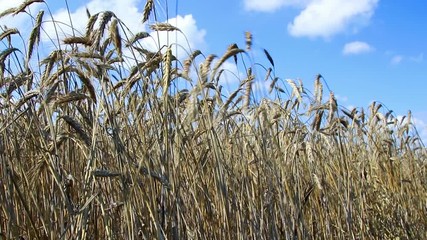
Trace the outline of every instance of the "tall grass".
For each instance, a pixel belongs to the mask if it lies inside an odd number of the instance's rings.
[[[222,56],[209,55],[205,58],[197,49],[184,60],[173,56],[173,44],[154,51],[147,50],[141,43],[148,33],[131,33],[112,11],[90,15],[85,36],[70,35],[47,56],[38,61],[40,34],[43,30],[43,12],[34,17],[34,27],[24,47],[19,29],[2,29],[1,71],[0,160],[0,223],[2,239],[209,239],[427,239],[427,194],[426,149],[420,140],[409,115],[400,120],[381,104],[374,102],[367,108],[346,109],[337,102],[332,92],[323,91],[324,80],[321,75],[316,76],[313,94],[300,83],[290,80],[286,81],[273,75],[271,69],[266,69],[266,79],[270,81],[271,95],[263,99],[255,98],[254,81],[266,81],[258,76],[264,70],[250,63],[252,36],[246,32],[246,49],[231,45]],[[240,85],[229,95],[224,94],[219,83],[223,63],[233,59],[246,67],[246,76],[240,80]],[[150,28],[155,31],[180,31],[177,27],[164,23],[154,22]],[[42,1],[27,1],[23,4],[0,15],[23,14],[28,5]],[[142,18],[145,22],[155,13],[156,3],[147,1]],[[265,50],[267,61],[274,67],[273,57]]]

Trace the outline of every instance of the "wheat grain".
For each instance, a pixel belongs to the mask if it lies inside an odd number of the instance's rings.
[[[82,45],[53,50],[44,60],[42,49],[34,43],[32,61],[25,62],[28,51],[23,52],[12,48],[22,49],[20,40],[7,29],[1,34],[7,45],[0,52],[3,67],[0,79],[0,178],[1,185],[0,210],[4,219],[0,236],[7,240],[21,237],[27,239],[104,239],[136,237],[146,239],[265,239],[356,238],[390,239],[397,236],[407,239],[425,239],[424,205],[426,172],[423,168],[427,154],[416,133],[410,116],[399,119],[381,104],[374,102],[366,113],[363,108],[347,110],[337,104],[335,97],[319,74],[315,79],[313,95],[305,89],[302,82],[293,81],[291,94],[283,89],[282,79],[275,76],[274,63],[265,52],[270,67],[261,66],[252,55],[248,56],[249,64],[237,45],[232,43],[220,60],[212,54],[207,56],[193,74],[189,74],[201,52],[193,51],[181,65],[172,54],[175,45],[163,46],[159,49],[145,49],[143,38],[150,37],[148,33],[135,34],[129,41],[124,39],[126,26],[113,15],[107,24],[109,36],[102,36],[101,28],[95,27],[106,16],[88,14],[89,22],[84,38],[67,38],[65,42]],[[228,85],[225,92],[222,84],[225,62],[229,61],[247,70],[238,86]],[[271,81],[270,90],[276,93],[254,102],[253,82],[259,69],[266,71],[265,80]],[[127,61],[119,63],[115,30],[120,32],[133,56],[123,56]],[[325,83],[330,93],[329,100],[322,104],[322,87]],[[158,19],[153,0],[146,19]],[[246,50],[253,48],[251,36],[245,32]],[[92,43],[88,48],[83,42]],[[166,14],[171,9],[165,6]]]
[[[36,22],[34,27],[30,34],[30,36],[28,46],[27,59],[27,63],[29,62],[33,52],[35,45],[38,45],[40,41],[40,30],[44,13],[44,12],[42,9],[38,14],[36,18]]]
[[[246,50],[249,51],[251,50],[252,46],[252,33],[250,32],[245,32],[245,36]]]
[[[167,93],[169,88],[171,76],[171,69],[172,53],[172,49],[169,47],[168,47],[164,56],[163,63],[163,80],[162,78],[163,86],[163,96],[167,96]]]
[[[211,79],[214,79],[216,74],[218,70],[225,61],[231,57],[233,57],[240,53],[245,52],[244,50],[237,48],[229,48],[227,52],[217,61],[212,71],[211,75]]]
[[[184,66],[183,71],[184,75],[188,77],[189,71],[190,71],[190,67],[196,57],[201,54],[201,52],[200,50],[196,50],[192,52],[189,57],[185,60],[184,61]]]
[[[151,25],[150,24],[150,29],[154,31],[176,31],[180,32],[182,31],[178,28],[168,23],[156,23]]]
[[[21,52],[20,49],[12,47],[10,48],[8,48],[4,50],[0,53],[0,64],[2,65],[6,64],[4,63],[7,57],[11,54],[17,51],[20,52]],[[3,73],[3,70],[2,71]]]
[[[200,65],[200,79],[202,83],[208,82],[207,81],[207,76],[210,70],[210,66],[212,63],[212,62],[216,57],[216,55],[212,54],[208,56],[203,63],[203,64]]]
[[[16,8],[10,8],[8,9],[7,9],[0,13],[0,18],[2,18],[11,14],[15,12],[16,10]]]
[[[65,122],[73,128],[77,133],[80,138],[84,141],[87,146],[90,146],[91,142],[91,140],[84,130],[84,129],[80,123],[75,119],[73,117],[66,115],[64,115],[60,117],[65,120]]]
[[[317,104],[321,104],[322,102],[323,86],[321,82],[320,81],[321,76],[322,75],[318,74],[315,80],[315,87],[314,85],[315,90],[315,94],[314,96],[317,103]]]
[[[98,14],[93,15],[90,17],[86,26],[86,33],[85,35],[87,38],[92,40],[94,28],[96,21],[97,21],[100,14],[101,13],[96,13]]]
[[[111,24],[110,27],[109,34],[112,39],[115,49],[120,59],[122,58],[122,41],[119,30],[118,25],[118,20],[116,19],[114,19]]]
[[[271,93],[273,89],[275,89],[276,86],[275,86],[277,82],[279,79],[278,77],[275,77],[271,83],[270,82],[269,89],[269,93]]]
[[[79,101],[87,98],[88,97],[84,94],[73,91],[74,92],[67,93],[69,94],[59,96],[56,100],[55,99],[54,105],[58,105],[70,102]]]
[[[286,80],[291,87],[292,88],[292,92],[293,96],[296,96],[299,103],[302,103],[302,98],[301,94],[300,89],[295,83],[292,79],[288,79]]]
[[[145,6],[144,5],[143,17],[142,22],[145,23],[148,19],[150,15],[154,8],[154,0],[147,0]]]
[[[146,32],[139,32],[133,36],[128,42],[126,45],[128,47],[132,46],[133,44],[142,39],[146,38],[150,36],[150,34]]]
[[[330,92],[329,105],[329,113],[328,120],[329,124],[332,124],[332,121],[336,111],[337,111],[337,103],[333,92]]]
[[[87,46],[91,46],[93,44],[91,40],[91,39],[86,36],[82,37],[78,37],[72,36],[74,37],[69,37],[65,38],[62,40],[64,44],[81,44]]]
[[[10,42],[10,36],[16,34],[20,34],[19,30],[15,28],[9,28],[11,29],[7,29],[0,34],[0,41],[4,39],[4,38],[8,38],[9,39],[8,41]]]
[[[21,5],[17,7],[13,13],[14,13],[14,15],[18,14],[19,13],[24,12],[25,8],[26,8],[32,4],[35,3],[41,3],[45,1],[43,0],[27,0],[25,1],[21,4]]]

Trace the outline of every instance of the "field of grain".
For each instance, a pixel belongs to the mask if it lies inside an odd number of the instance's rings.
[[[401,120],[379,103],[349,110],[340,105],[320,74],[314,80],[314,87],[306,88],[301,82],[283,79],[273,75],[274,61],[266,50],[265,59],[271,65],[262,67],[251,63],[251,33],[244,35],[246,46],[231,44],[222,55],[206,55],[196,50],[181,59],[173,55],[173,43],[150,52],[139,41],[151,36],[145,32],[131,33],[115,14],[109,11],[89,14],[86,34],[66,36],[46,57],[41,55],[40,37],[46,12],[37,13],[28,39],[17,29],[2,27],[0,61],[0,239],[427,239],[427,152],[411,121],[411,113]],[[219,80],[226,60],[244,66],[246,75],[230,94],[225,94]],[[271,81],[269,97],[261,98],[254,93],[253,83]],[[1,13],[0,17],[24,13],[30,4],[37,4],[42,0],[29,0],[22,5]],[[167,23],[151,22],[151,31],[176,32],[180,29]],[[147,0],[142,21],[153,19],[155,3]]]

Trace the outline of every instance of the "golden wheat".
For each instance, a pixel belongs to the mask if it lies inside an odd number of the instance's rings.
[[[313,94],[305,88],[306,82],[276,77],[275,61],[267,50],[263,50],[269,67],[261,66],[250,52],[253,47],[252,33],[245,33],[245,51],[232,43],[218,59],[215,54],[203,55],[199,49],[177,59],[173,54],[175,46],[172,41],[155,49],[145,48],[144,38],[150,37],[152,33],[133,33],[110,11],[92,14],[87,9],[88,21],[84,36],[67,36],[62,40],[65,44],[45,55],[38,43],[43,20],[41,12],[36,18],[29,41],[20,42],[16,35],[20,30],[4,28],[0,36],[7,46],[0,53],[1,72],[0,85],[0,237],[8,239],[247,239],[426,239],[427,220],[424,212],[427,151],[414,127],[412,113],[400,120],[383,104],[374,101],[367,112],[364,108],[344,109],[320,74],[315,77]],[[220,80],[227,71],[224,64],[230,60],[243,75],[235,74],[237,85],[225,91]],[[162,19],[155,12],[155,2],[148,0],[144,6],[143,21]],[[26,13],[28,5],[37,1],[26,1],[23,5],[5,11],[0,16]],[[153,23],[151,31],[179,31],[177,27],[167,23]],[[264,84],[271,81],[269,94],[264,97],[252,84]],[[329,99],[323,99],[323,84],[328,88]],[[131,53],[125,57],[122,43]],[[207,57],[199,61],[199,55]]]

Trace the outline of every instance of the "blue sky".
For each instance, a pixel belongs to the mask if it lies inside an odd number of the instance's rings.
[[[266,48],[275,61],[276,75],[283,79],[301,79],[306,87],[310,89],[317,74],[322,74],[341,105],[347,107],[353,106],[366,108],[374,100],[382,103],[398,115],[406,115],[407,111],[411,110],[423,139],[427,139],[427,74],[427,31],[424,26],[427,21],[427,1],[423,0],[294,0],[224,0],[208,1],[196,0],[168,1],[168,13],[164,7],[166,0],[155,0],[158,16],[163,20],[170,18],[170,22],[177,25],[186,35],[193,49],[200,49],[205,55],[212,53],[221,55],[230,43],[235,43],[244,48],[244,31],[250,31],[254,38],[254,56],[256,61],[268,67],[268,63],[261,50]],[[104,10],[112,10],[134,31],[147,31],[147,26],[141,24],[142,12],[146,0],[69,0],[74,25],[83,30],[86,23],[85,6],[93,13]],[[56,20],[67,21],[68,16],[64,10],[65,0],[46,0]],[[15,24],[30,27],[25,21],[17,19],[1,19],[0,24]],[[19,3],[19,0],[0,0],[0,11]],[[34,7],[35,15],[38,9]]]

